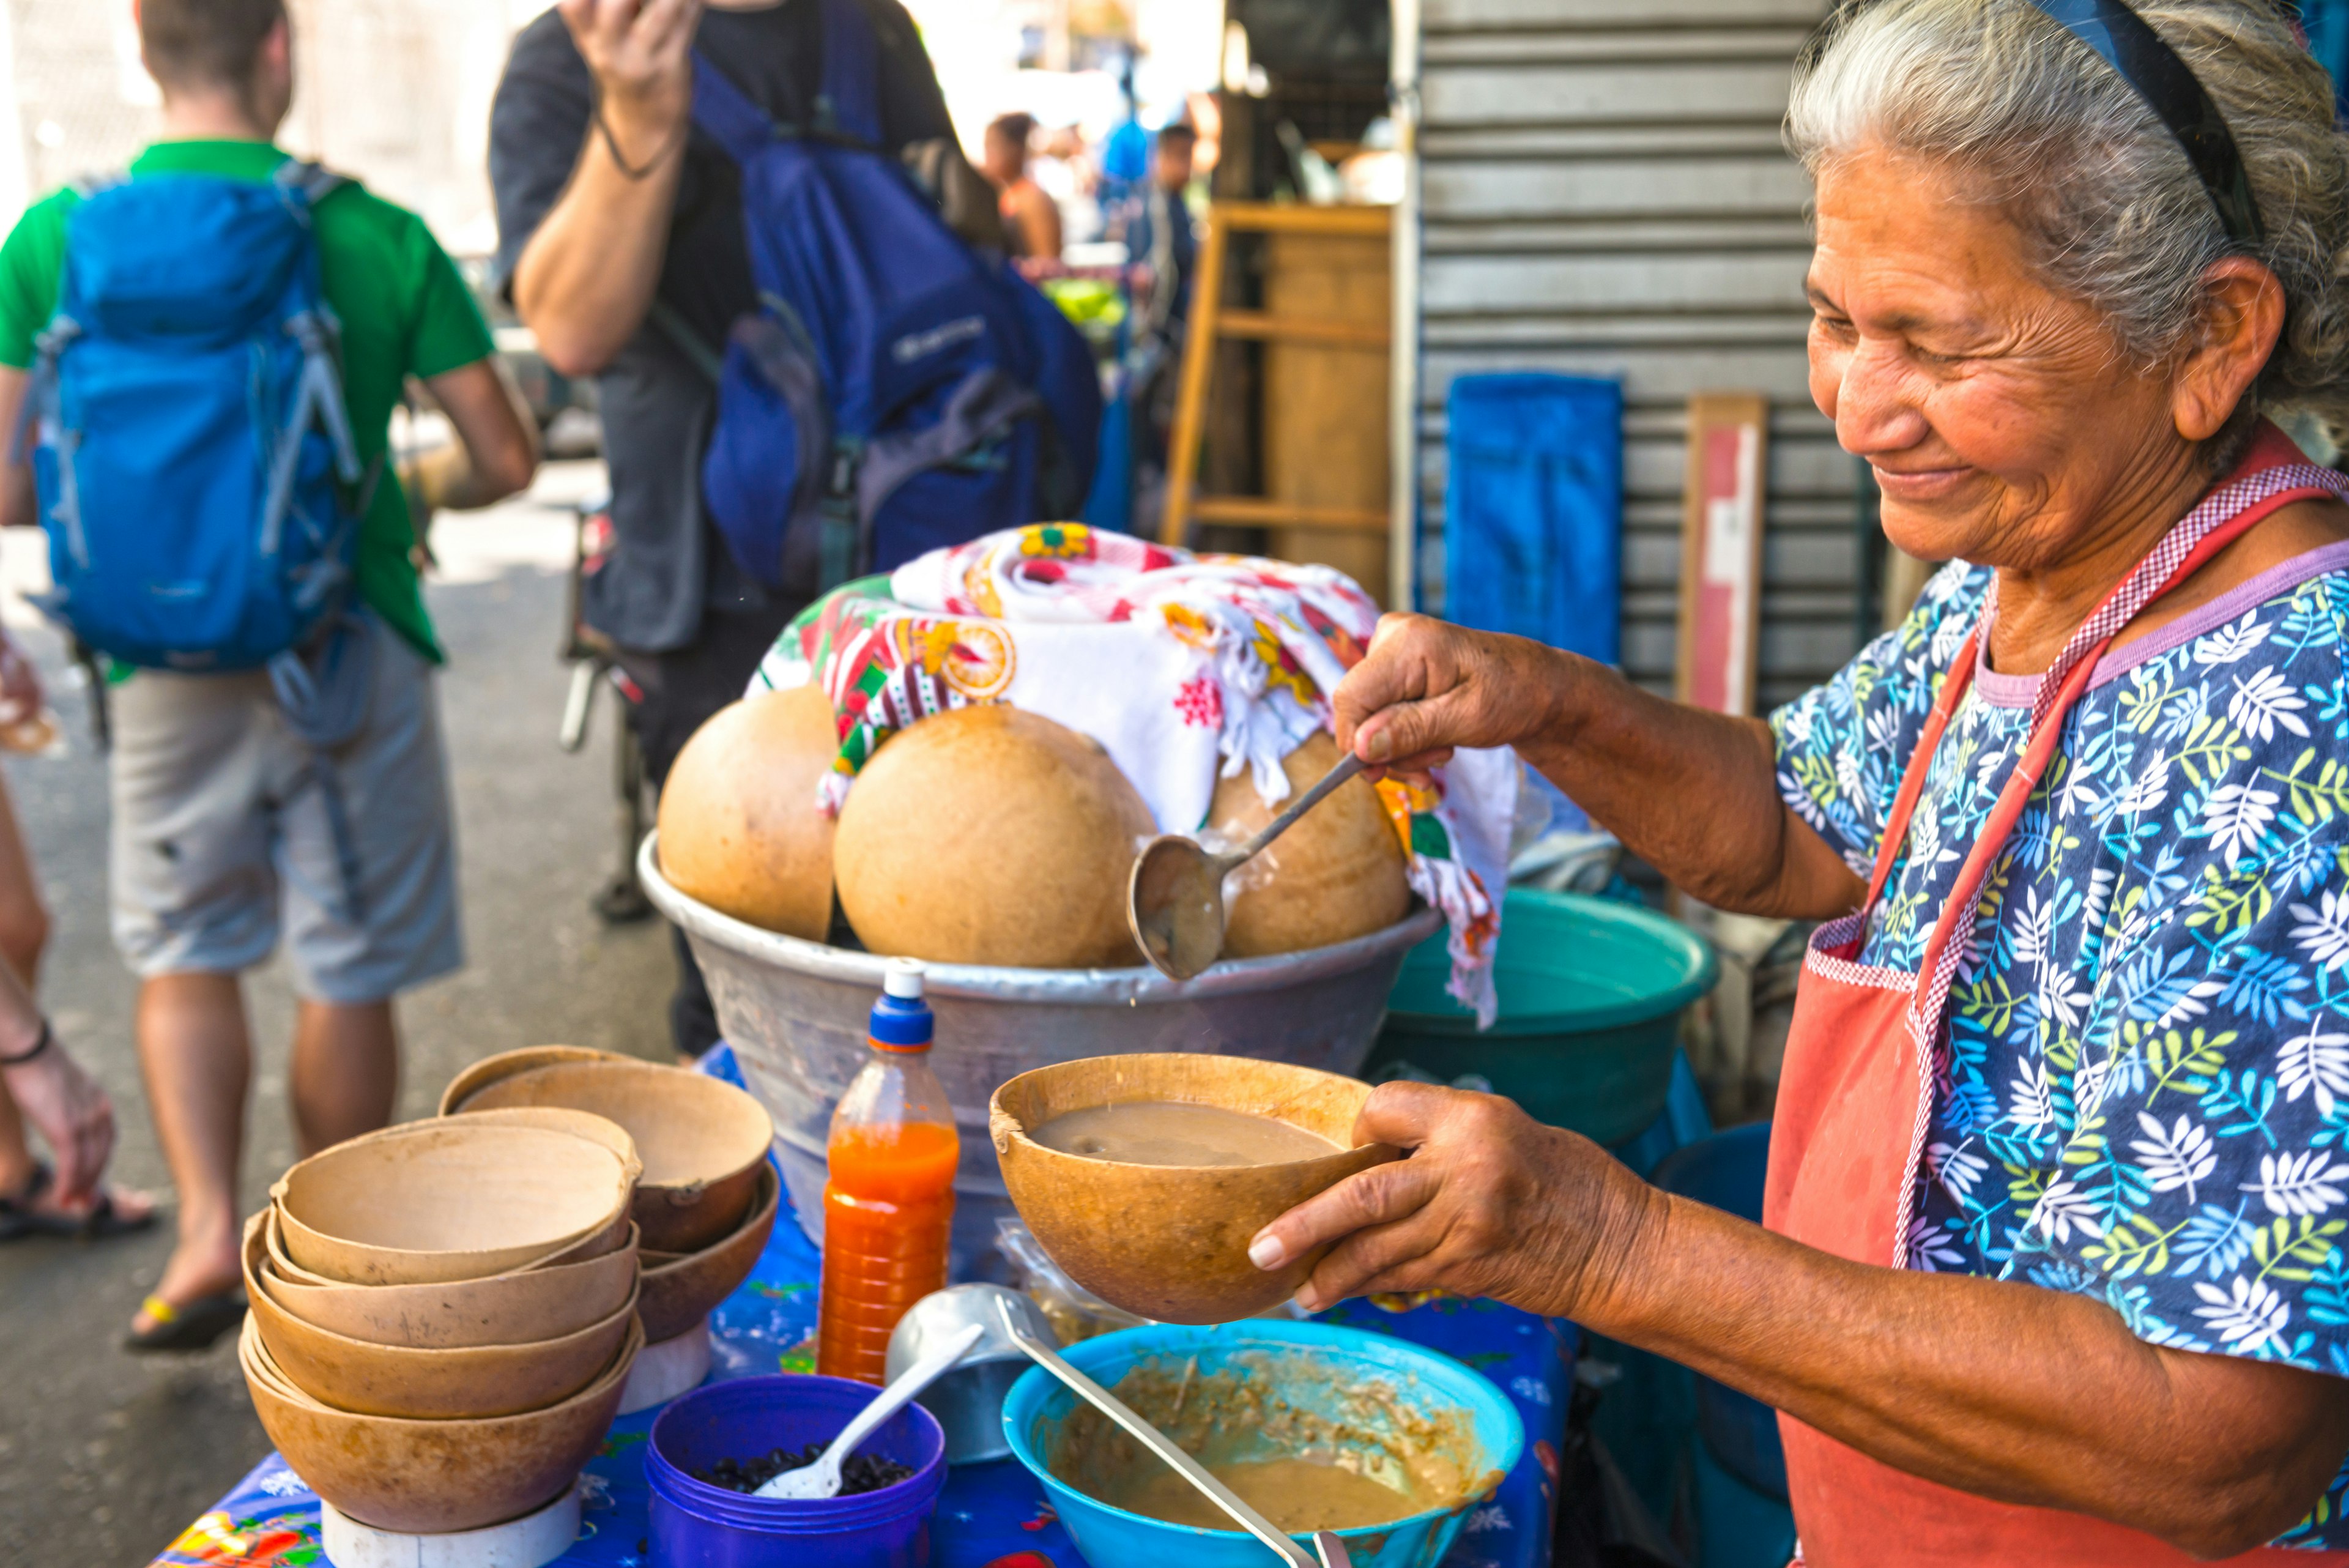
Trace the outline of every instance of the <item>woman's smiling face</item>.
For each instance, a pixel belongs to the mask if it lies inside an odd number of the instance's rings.
[[[2053,293],[2030,266],[2025,234],[1994,206],[1968,200],[1933,165],[1865,148],[1822,166],[1816,182],[1816,243],[1806,288],[1815,311],[1808,338],[1810,392],[1846,449],[1869,461],[1881,489],[1886,535],[1908,554],[1932,560],[1958,557],[2030,573],[2058,566],[2089,545],[2116,500],[2143,487],[2169,483],[2193,459],[2194,443],[2178,431],[2169,369],[2134,362],[2104,317],[2087,304]]]

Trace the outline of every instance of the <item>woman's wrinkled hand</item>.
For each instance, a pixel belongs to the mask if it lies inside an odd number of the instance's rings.
[[[1508,745],[1542,732],[1551,725],[1567,656],[1527,639],[1479,632],[1419,615],[1390,614],[1381,618],[1367,653],[1339,686],[1333,699],[1337,742],[1372,764],[1371,775],[1422,773],[1446,761],[1454,748]]]
[[[1335,1242],[1296,1298],[1307,1310],[1320,1310],[1357,1293],[1437,1289],[1465,1296],[1489,1296],[1542,1314],[1580,1318],[1604,1300],[1662,1224],[1664,1199],[1587,1137],[1536,1122],[1506,1097],[1399,1081],[1374,1089],[1357,1119],[1355,1137],[1406,1147],[1410,1157],[1357,1174],[1277,1219],[1255,1237],[1249,1255],[1268,1271],[1325,1242]]]

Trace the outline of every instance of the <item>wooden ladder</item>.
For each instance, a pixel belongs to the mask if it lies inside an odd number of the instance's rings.
[[[1236,233],[1319,234],[1381,238],[1391,234],[1392,208],[1371,206],[1313,206],[1250,202],[1216,202],[1210,207],[1193,289],[1175,412],[1169,441],[1166,494],[1161,531],[1162,543],[1180,547],[1195,522],[1386,535],[1392,526],[1389,510],[1290,503],[1258,495],[1200,495],[1196,477],[1216,346],[1219,338],[1384,349],[1392,341],[1386,326],[1274,315],[1267,311],[1225,307],[1221,300],[1231,236]]]

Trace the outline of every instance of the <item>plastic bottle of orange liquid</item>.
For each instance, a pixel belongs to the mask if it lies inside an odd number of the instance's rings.
[[[923,999],[923,967],[911,960],[888,963],[883,993],[869,1015],[872,1056],[836,1108],[829,1128],[817,1366],[819,1373],[881,1385],[891,1333],[911,1304],[945,1285],[959,1142],[947,1096],[926,1061],[933,1036],[933,1014]]]

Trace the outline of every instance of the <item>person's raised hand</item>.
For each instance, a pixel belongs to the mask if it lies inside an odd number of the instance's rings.
[[[30,1061],[0,1071],[8,1092],[27,1121],[40,1133],[57,1158],[56,1205],[69,1210],[78,1209],[96,1192],[113,1147],[116,1128],[113,1107],[106,1092],[76,1064],[59,1042],[54,1041]]]
[[[693,77],[692,45],[704,0],[560,0],[557,8],[596,82],[600,111],[614,132],[638,156],[664,145],[690,112]]]
[[[1356,1174],[1276,1219],[1254,1238],[1249,1255],[1262,1268],[1272,1270],[1325,1242],[1334,1242],[1296,1297],[1301,1306],[1317,1312],[1353,1294],[1437,1289],[1465,1296],[1487,1296],[1550,1315],[1577,1316],[1599,1303],[1662,1222],[1665,1199],[1587,1137],[1536,1122],[1506,1097],[1397,1081],[1374,1089],[1357,1119],[1355,1137],[1411,1149],[1409,1157]]]
[[[1389,773],[1417,774],[1447,761],[1454,747],[1488,747],[1510,743],[1544,731],[1563,670],[1557,652],[1526,639],[1480,632],[1420,615],[1389,614],[1381,618],[1368,650],[1340,684],[1331,702],[1340,748],[1361,754],[1374,779]]]

